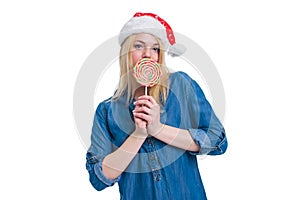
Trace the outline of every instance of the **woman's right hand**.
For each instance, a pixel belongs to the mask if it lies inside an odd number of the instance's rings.
[[[144,120],[140,118],[135,116],[136,115],[133,115],[134,117],[135,124],[136,128],[135,132],[141,136],[141,137],[145,136],[146,137],[148,136],[147,129],[147,122]],[[135,110],[133,110],[133,113],[137,111]]]

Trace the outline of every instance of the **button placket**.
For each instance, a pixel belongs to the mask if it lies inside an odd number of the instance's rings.
[[[161,175],[159,162],[157,156],[155,147],[154,142],[152,138],[148,138],[147,140],[148,146],[150,151],[148,152],[148,156],[153,177],[154,181],[160,181],[161,179]]]

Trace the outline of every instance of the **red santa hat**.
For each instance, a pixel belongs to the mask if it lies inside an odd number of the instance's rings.
[[[119,37],[119,42],[120,46],[125,41],[127,37],[133,34],[144,33],[148,33],[153,35],[159,38],[162,42],[164,46],[164,50],[165,50],[172,56],[178,56],[182,55],[185,51],[186,49],[183,45],[179,44],[176,43],[174,34],[172,29],[168,23],[157,15],[152,13],[142,13],[138,12],[124,25],[120,32]]]

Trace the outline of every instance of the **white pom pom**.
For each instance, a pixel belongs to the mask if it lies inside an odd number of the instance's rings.
[[[180,56],[181,55],[186,51],[186,47],[184,45],[175,43],[174,45],[173,43],[173,45],[169,47],[168,54],[172,56],[172,57],[176,56]]]

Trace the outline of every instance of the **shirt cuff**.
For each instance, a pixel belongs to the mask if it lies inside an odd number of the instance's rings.
[[[195,142],[195,143],[199,145],[200,149],[199,152],[194,152],[190,151],[190,154],[195,155],[206,155],[210,152],[216,149],[213,146],[212,148],[212,143],[208,135],[203,130],[199,129],[188,129],[189,132],[191,136]]]
[[[97,177],[105,184],[109,186],[112,186],[113,185],[120,180],[121,176],[120,176],[115,179],[109,179],[103,174],[102,167],[102,161],[99,162],[94,165],[94,170]]]

